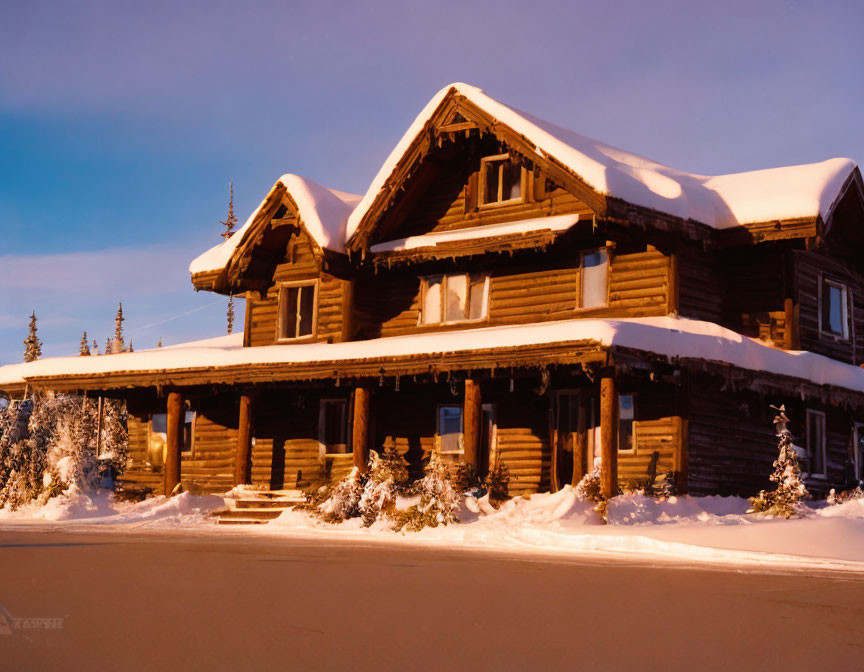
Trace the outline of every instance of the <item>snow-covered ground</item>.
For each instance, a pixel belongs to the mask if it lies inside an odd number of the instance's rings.
[[[496,510],[484,499],[468,499],[460,514],[460,523],[416,532],[394,533],[384,521],[365,529],[357,518],[338,525],[323,523],[303,511],[289,510],[268,524],[245,527],[217,527],[210,512],[223,507],[223,499],[213,496],[200,497],[185,493],[173,498],[156,497],[139,503],[117,502],[105,494],[66,494],[41,507],[29,506],[13,513],[0,510],[0,529],[13,527],[56,526],[95,527],[106,530],[151,529],[193,533],[263,535],[281,535],[337,541],[413,545],[546,556],[615,559],[729,566],[744,568],[814,570],[864,573],[864,500],[855,500],[831,507],[812,502],[807,515],[794,520],[769,520],[746,514],[747,500],[729,497],[677,497],[664,502],[637,494],[620,495],[609,504],[609,524],[603,525],[592,505],[578,500],[570,487],[561,491],[512,500]]]

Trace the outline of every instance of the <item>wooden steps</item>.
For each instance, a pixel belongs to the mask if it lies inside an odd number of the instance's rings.
[[[234,498],[225,498],[227,508],[216,512],[217,524],[236,525],[263,524],[278,517],[284,510],[305,502],[305,498],[301,492],[296,490],[260,491],[249,490]]]

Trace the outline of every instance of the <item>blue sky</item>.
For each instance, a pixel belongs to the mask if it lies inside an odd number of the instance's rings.
[[[224,305],[218,296],[193,292],[185,269],[190,259],[217,241],[231,178],[241,222],[283,172],[296,172],[336,188],[361,193],[406,127],[436,90],[453,81],[469,81],[510,104],[567,127],[684,170],[712,174],[815,161],[838,155],[864,161],[863,2],[470,2],[181,2],[42,2],[0,3],[0,364],[21,360],[29,312],[36,309],[45,355],[75,354],[83,329],[102,344],[112,330],[117,301],[122,300],[136,349],[224,333]]]

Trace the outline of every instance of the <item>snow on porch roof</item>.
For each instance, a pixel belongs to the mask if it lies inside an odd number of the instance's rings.
[[[441,89],[430,101],[403,136],[374,179],[365,195],[348,220],[347,235],[352,236],[405,153],[451,89],[532,142],[539,153],[554,157],[598,192],[684,219],[692,219],[719,230],[749,223],[818,216],[826,220],[841,193],[842,186],[857,167],[852,159],[836,158],[818,163],[715,176],[689,174],[619,149],[550,123],[497,101],[478,88],[462,83],[455,83]]]
[[[575,225],[579,220],[579,214],[569,214],[479,226],[461,229],[440,231],[386,242],[374,245],[370,248],[371,252],[397,251],[437,246],[442,243],[523,234],[528,234],[542,231],[563,232]]]
[[[320,247],[342,252],[345,248],[346,232],[346,225],[349,214],[360,201],[361,196],[327,188],[307,178],[292,174],[285,174],[278,179],[273,188],[283,185],[298,207],[298,214],[308,232]],[[229,262],[234,252],[248,234],[253,223],[267,200],[266,197],[252,213],[241,228],[225,241],[202,254],[192,261],[189,268],[191,274],[222,270]]]
[[[242,334],[150,350],[110,355],[42,359],[34,362],[0,367],[0,389],[18,387],[34,379],[49,386],[51,378],[146,372],[176,372],[232,366],[327,363],[384,359],[421,354],[436,354],[581,341],[594,342],[601,346],[628,348],[669,357],[692,358],[729,364],[747,370],[788,376],[820,385],[827,385],[864,393],[864,369],[809,352],[784,351],[711,323],[676,317],[626,319],[576,319],[532,324],[425,333],[332,344],[320,343],[242,347]]]

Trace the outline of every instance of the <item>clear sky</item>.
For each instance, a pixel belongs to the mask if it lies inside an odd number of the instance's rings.
[[[0,1],[0,363],[20,361],[30,312],[36,309],[45,355],[75,354],[83,329],[102,344],[112,331],[117,302],[122,300],[136,349],[224,333],[224,300],[192,291],[186,268],[190,259],[217,242],[226,208],[228,180],[233,178],[238,215],[242,222],[283,172],[300,173],[331,187],[361,193],[412,119],[439,88],[452,81],[466,81],[525,111],[691,173],[714,174],[845,157],[864,162],[864,38],[864,1],[571,2],[515,1],[222,2],[91,2]]]

